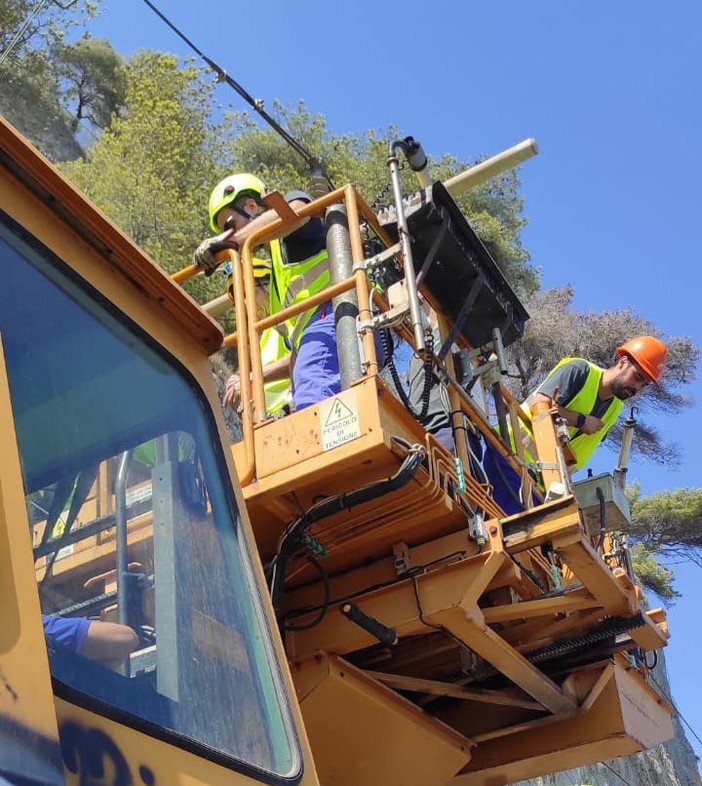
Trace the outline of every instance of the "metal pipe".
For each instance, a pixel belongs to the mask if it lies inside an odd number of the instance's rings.
[[[259,348],[258,337],[251,329],[246,292],[246,280],[239,259],[233,250],[227,250],[232,266],[232,279],[237,321],[237,346],[242,400],[244,404],[241,414],[242,434],[244,445],[244,465],[238,467],[239,480],[242,487],[248,485],[255,475],[255,454],[253,430],[253,416],[250,405],[253,390],[258,381],[262,388],[262,372],[260,368],[260,352],[250,350],[252,340],[257,342],[255,346]],[[252,374],[252,356],[259,361],[258,374]],[[250,259],[249,250],[245,244],[243,252],[245,259]],[[248,272],[253,279],[252,267]]]
[[[633,439],[636,422],[634,415],[636,408],[632,407],[629,417],[624,422],[624,429],[617,464],[614,473],[614,481],[621,489],[625,488],[629,457]]]
[[[410,317],[415,344],[415,349],[420,356],[425,350],[424,333],[415,275],[409,231],[403,204],[399,173],[399,163],[394,151],[393,144],[387,162],[390,173],[397,217],[397,226],[403,261],[403,267],[410,311]]]
[[[534,139],[528,139],[496,155],[481,162],[459,174],[443,182],[444,186],[452,196],[456,197],[475,187],[481,185],[489,179],[516,166],[526,160],[538,154],[538,148]]]
[[[349,185],[344,188],[344,197],[348,220],[357,296],[359,301],[359,315],[361,339],[363,350],[363,372],[365,376],[377,374],[379,369],[375,346],[373,330],[369,325],[373,315],[371,308],[371,291],[375,294],[376,290],[371,290],[368,279],[362,265],[364,259],[363,244],[361,236],[361,224],[359,216],[359,201],[361,209],[370,214],[370,209],[365,206],[353,187]]]
[[[357,331],[357,320],[359,312],[358,299],[354,288],[335,297],[332,300],[335,323],[336,342],[342,390],[348,389],[352,382],[360,378],[362,374]],[[353,275],[353,263],[346,207],[338,202],[328,208],[325,215],[325,232],[331,284],[341,283]]]
[[[501,384],[498,379],[491,386],[491,391],[498,423],[499,431],[502,439],[509,443],[509,434],[507,406],[501,394]]]
[[[409,136],[403,140],[403,149],[409,165],[417,178],[420,188],[425,188],[432,184],[432,180],[429,171],[427,157],[420,143],[416,141],[413,137]]]
[[[116,506],[115,511],[115,538],[117,585],[118,621],[124,625],[128,625],[128,597],[126,577],[128,570],[126,482],[129,466],[131,462],[131,451],[127,450],[121,454],[115,485]]]
[[[227,294],[223,294],[202,305],[202,309],[211,316],[215,318],[223,315],[233,306]]]

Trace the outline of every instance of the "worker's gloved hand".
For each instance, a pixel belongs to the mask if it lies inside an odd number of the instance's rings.
[[[205,239],[198,247],[193,255],[193,264],[204,269],[207,276],[210,274],[221,264],[215,258],[215,254],[225,249],[231,249],[238,250],[238,245],[233,239],[230,232],[228,231],[214,237]]]

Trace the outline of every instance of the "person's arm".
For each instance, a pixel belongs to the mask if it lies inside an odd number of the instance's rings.
[[[290,354],[286,356],[263,366],[263,379],[264,383],[288,379],[291,373],[290,364]],[[241,404],[241,380],[238,371],[229,377],[226,383],[225,393],[223,399],[223,406],[229,406],[237,412]]]
[[[562,417],[570,427],[577,428],[586,435],[595,433],[604,427],[602,420],[587,413],[580,413],[567,408],[564,403],[572,400],[583,387],[589,374],[589,367],[585,361],[577,359],[564,364],[551,373],[547,378],[528,399],[529,406],[533,407],[539,401],[545,402],[552,406],[552,413]]]
[[[218,268],[220,262],[214,256],[220,251],[228,248],[239,250],[248,237],[254,232],[271,224],[279,218],[275,210],[269,209],[259,215],[238,231],[226,230],[218,235],[203,240],[193,254],[193,264],[202,267],[209,274]],[[310,202],[311,198],[303,192],[296,191],[286,195],[286,201],[293,210],[299,210]],[[298,231],[310,223],[310,216],[298,220],[287,226],[280,232],[279,237],[286,237]]]
[[[244,227],[233,234],[232,238],[240,248],[247,238],[255,232],[271,224],[279,218],[276,210],[268,209],[253,219]],[[309,222],[310,217],[306,217],[286,226],[280,237],[284,237],[293,233]],[[294,198],[288,202],[289,206],[296,211],[306,206],[308,202],[301,198]]]
[[[597,432],[605,426],[602,420],[592,415],[586,415],[570,410],[554,401],[552,397],[543,393],[538,392],[529,397],[530,407],[534,407],[536,403],[542,401],[548,403],[551,407],[551,414],[555,414],[563,418],[570,427],[577,428],[583,433],[588,434],[592,434]]]
[[[138,643],[138,637],[134,630],[126,625],[110,622],[96,620],[90,622],[88,630],[79,650],[80,655],[100,663],[108,668],[117,669],[121,664],[136,647]]]

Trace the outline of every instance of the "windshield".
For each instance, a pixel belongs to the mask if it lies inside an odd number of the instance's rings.
[[[207,402],[189,373],[87,287],[53,255],[4,217],[0,225],[0,258],[4,276],[0,292],[0,324],[26,496],[47,647],[58,693],[69,699],[156,733],[207,756],[228,757],[233,767],[291,778],[301,767],[281,682],[240,527],[240,519]]]

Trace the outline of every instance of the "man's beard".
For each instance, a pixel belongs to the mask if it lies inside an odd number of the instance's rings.
[[[615,382],[613,386],[613,395],[621,400],[626,400],[634,396],[636,392],[633,388],[623,385],[619,382]]]

